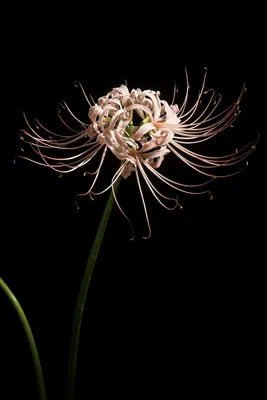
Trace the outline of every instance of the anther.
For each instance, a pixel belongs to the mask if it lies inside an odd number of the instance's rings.
[[[76,195],[74,200],[77,210],[79,210],[80,209],[77,202],[76,197],[77,199],[78,195]]]
[[[74,83],[74,85],[77,89],[78,88],[82,85],[81,84],[77,79]]]

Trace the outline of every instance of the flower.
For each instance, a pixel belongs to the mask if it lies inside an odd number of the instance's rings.
[[[215,172],[219,167],[227,167],[242,163],[255,147],[249,143],[240,150],[221,156],[208,156],[191,151],[191,145],[207,141],[232,125],[240,112],[240,103],[246,89],[244,85],[239,96],[235,102],[228,107],[219,111],[219,105],[222,98],[221,94],[216,94],[214,89],[205,90],[207,70],[205,72],[201,88],[193,105],[188,108],[189,82],[186,69],[186,91],[184,99],[180,106],[174,103],[178,90],[175,84],[173,98],[171,104],[161,99],[159,91],[135,89],[129,90],[126,84],[112,89],[108,94],[100,98],[95,103],[92,97],[88,98],[80,82],[75,82],[76,87],[80,87],[89,106],[88,122],[83,122],[76,117],[65,102],[60,105],[80,124],[81,130],[76,130],[69,126],[62,116],[61,109],[57,115],[68,130],[68,134],[61,134],[55,133],[48,129],[37,120],[34,129],[24,114],[25,120],[28,126],[28,130],[21,129],[21,137],[25,143],[29,143],[34,151],[41,159],[37,161],[29,158],[23,157],[37,164],[51,168],[61,174],[72,172],[86,165],[102,150],[102,155],[92,183],[85,195],[98,195],[112,188],[115,200],[123,215],[128,219],[118,202],[113,189],[113,184],[121,177],[126,178],[135,173],[148,227],[147,239],[152,234],[146,205],[140,180],[140,174],[158,202],[165,208],[170,210],[176,208],[179,204],[177,198],[170,198],[161,193],[154,185],[147,173],[151,173],[167,185],[177,191],[192,194],[211,193],[200,188],[216,178],[232,176],[238,173],[243,169],[234,172],[222,174]],[[208,178],[205,182],[196,185],[186,184],[172,180],[159,172],[160,166],[170,152],[174,154],[192,169]],[[110,185],[100,192],[93,191],[106,155],[109,150],[121,163],[111,180]],[[166,205],[162,199],[175,202],[173,206]],[[58,158],[57,151],[62,151],[62,156]]]

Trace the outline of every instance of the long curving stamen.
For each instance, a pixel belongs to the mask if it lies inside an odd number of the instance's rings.
[[[81,89],[86,100],[90,107],[92,106],[92,105],[89,100],[80,81],[76,80],[74,83],[74,85],[76,88],[80,88]]]
[[[173,210],[176,208],[177,208],[178,203],[176,199],[168,197],[159,192],[158,190],[152,183],[149,179],[143,168],[141,163],[137,156],[137,164],[145,181],[147,184],[151,192],[158,202],[165,208],[169,210]],[[162,197],[168,200],[176,202],[174,203],[176,204],[172,207],[166,206],[158,197],[155,193],[155,192],[159,194]]]
[[[148,236],[142,238],[147,239],[151,236],[151,230],[150,223],[147,211],[146,204],[144,198],[144,197],[141,186],[139,178],[139,176],[137,168],[135,168],[136,177],[138,185],[139,190],[141,197],[143,205],[146,218],[148,229]]]

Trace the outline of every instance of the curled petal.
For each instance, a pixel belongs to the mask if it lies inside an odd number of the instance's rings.
[[[167,144],[173,139],[174,135],[174,134],[170,129],[166,128],[161,128],[155,132],[151,132],[150,135],[152,139],[157,145],[162,146],[166,145]]]
[[[193,103],[188,108],[189,90],[189,81],[186,70],[186,90],[184,98],[178,106],[175,99],[178,92],[176,83],[171,104],[160,98],[160,92],[152,90],[128,89],[127,84],[114,88],[95,103],[91,95],[92,105],[78,81],[77,86],[81,88],[85,98],[90,107],[88,113],[89,120],[85,122],[76,117],[65,102],[61,103],[62,109],[57,115],[67,133],[56,133],[42,125],[37,119],[32,126],[24,114],[28,129],[20,131],[20,139],[25,145],[29,144],[34,156],[39,157],[39,161],[32,160],[28,157],[21,157],[43,166],[48,167],[59,173],[69,173],[87,165],[98,153],[102,156],[92,184],[86,194],[100,194],[112,188],[116,202],[123,215],[128,219],[120,207],[115,195],[113,186],[116,180],[121,176],[126,179],[134,172],[142,201],[148,226],[148,238],[151,232],[146,204],[139,176],[140,172],[148,187],[158,202],[166,208],[171,209],[162,202],[161,198],[171,200],[159,191],[150,180],[143,166],[151,173],[165,184],[175,190],[190,194],[202,194],[210,192],[202,189],[198,193],[194,192],[195,188],[201,187],[215,179],[232,176],[244,169],[246,164],[246,158],[255,148],[255,144],[248,144],[237,151],[233,150],[230,154],[215,156],[207,156],[202,151],[198,153],[193,148],[195,144],[202,144],[233,125],[240,112],[240,103],[246,90],[244,85],[238,98],[234,103],[222,108],[221,103],[222,95],[216,93],[214,89],[206,89],[206,72]],[[164,176],[157,170],[170,152],[197,174],[208,177],[203,183],[193,185],[181,183]],[[107,152],[111,152],[121,162],[109,185],[104,190],[97,192],[92,191],[102,169]],[[66,121],[63,112],[68,112],[72,119],[72,124]],[[241,163],[241,167],[235,171],[231,170]],[[227,173],[221,173],[216,171],[224,171],[228,168]],[[175,207],[178,203],[175,199]]]
[[[149,122],[150,123],[146,123],[138,128],[138,130],[134,133],[133,138],[135,140],[139,140],[147,133],[152,129],[156,129],[155,128],[153,124]]]
[[[157,150],[144,154],[142,154],[143,158],[150,159],[151,159],[164,156],[168,154],[171,151],[165,146]]]

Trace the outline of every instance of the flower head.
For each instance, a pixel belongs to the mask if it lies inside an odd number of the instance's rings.
[[[89,106],[88,121],[84,123],[76,117],[66,103],[61,104],[62,108],[68,111],[75,121],[80,124],[80,130],[70,127],[62,116],[61,110],[57,111],[59,118],[68,130],[66,134],[53,133],[37,120],[34,128],[24,116],[29,130],[21,130],[21,137],[25,142],[30,144],[35,153],[40,157],[39,161],[23,157],[37,164],[51,168],[61,174],[68,173],[85,166],[101,151],[101,158],[92,183],[85,195],[100,194],[111,188],[119,177],[127,178],[133,173],[135,174],[148,226],[148,237],[152,234],[146,205],[140,180],[140,174],[158,202],[167,209],[174,209],[179,204],[177,198],[170,198],[161,193],[152,183],[149,174],[153,174],[168,186],[180,192],[195,194],[211,193],[201,188],[215,178],[232,176],[240,172],[244,167],[233,172],[217,173],[218,168],[234,166],[245,160],[255,146],[248,144],[241,149],[230,154],[219,156],[208,156],[194,152],[191,148],[193,144],[202,143],[212,138],[233,124],[239,113],[240,102],[246,89],[244,85],[238,99],[225,109],[220,110],[219,105],[223,97],[212,89],[206,90],[205,86],[207,71],[205,73],[201,88],[193,105],[188,108],[189,82],[186,70],[186,79],[187,87],[185,96],[180,106],[174,102],[178,91],[175,84],[173,99],[171,104],[160,98],[160,91],[135,89],[129,90],[126,85],[114,88],[106,95],[99,98],[97,102],[87,96],[81,84],[77,81],[75,85],[80,87]],[[170,152],[174,154],[192,169],[205,176],[207,181],[196,185],[186,184],[172,180],[159,172],[159,168]],[[101,168],[108,151],[112,152],[116,158],[120,160],[120,165],[112,177],[110,185],[100,192],[95,192],[94,187],[100,173]],[[116,202],[124,216],[128,219],[119,204],[113,191]],[[162,200],[173,201],[173,206],[166,205]],[[58,151],[62,151],[62,156],[58,157]]]

